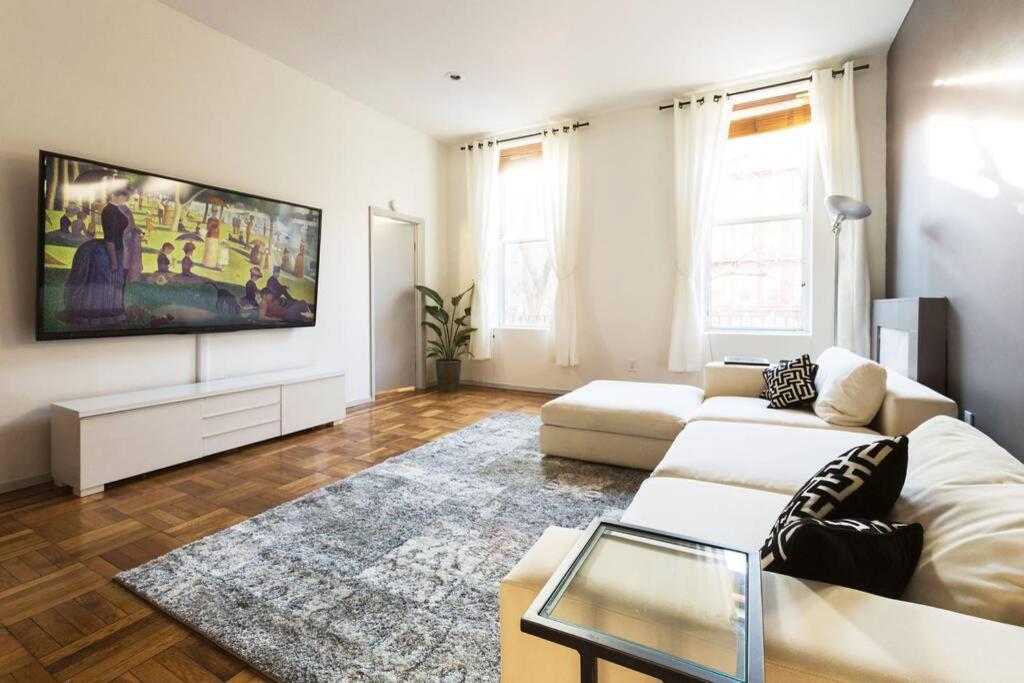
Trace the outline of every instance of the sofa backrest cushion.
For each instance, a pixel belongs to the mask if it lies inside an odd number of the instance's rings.
[[[904,523],[920,523],[925,529],[923,549],[917,569],[902,599],[1015,625],[1024,624],[1024,465],[981,432],[951,417],[934,417],[909,434],[908,472],[903,492],[890,517]]]
[[[840,347],[831,347],[823,352],[817,360],[818,370],[815,380],[819,395],[814,403],[814,412],[828,423],[843,426],[865,426],[871,423],[882,404],[886,391],[886,369],[880,365]]]
[[[1024,464],[979,430],[953,417],[939,416],[930,419],[909,433],[911,444],[908,453],[908,471],[906,485],[919,489],[925,489],[938,486],[983,484],[1024,484]]]

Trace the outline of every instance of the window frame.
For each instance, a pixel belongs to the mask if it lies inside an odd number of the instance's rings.
[[[704,260],[703,294],[705,313],[704,325],[706,333],[721,335],[735,334],[740,335],[762,334],[771,335],[809,335],[812,330],[812,236],[813,220],[812,207],[814,188],[814,161],[816,149],[812,136],[808,142],[801,181],[803,185],[803,205],[799,211],[784,214],[746,216],[719,222],[713,220],[710,225]],[[712,272],[713,268],[712,245],[715,228],[746,224],[768,223],[785,220],[801,220],[803,224],[801,250],[802,270],[800,327],[720,327],[712,324]],[[810,122],[789,127],[808,127],[806,134],[810,136]],[[768,134],[780,129],[749,135],[736,136],[736,138]]]
[[[508,285],[505,268],[506,260],[506,249],[508,245],[531,244],[543,243],[545,250],[548,250],[546,235],[536,238],[506,238],[503,225],[499,221],[496,275],[498,285],[496,301],[498,313],[495,329],[512,330],[539,330],[546,331],[551,329],[551,323],[532,325],[508,322],[505,317]],[[520,163],[526,158],[537,157],[537,163],[542,163],[542,147],[540,142],[517,142],[517,144],[503,146],[500,151],[499,168],[499,178],[506,163]],[[549,252],[548,259],[552,258]]]

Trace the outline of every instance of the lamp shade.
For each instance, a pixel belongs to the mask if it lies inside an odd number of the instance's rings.
[[[871,208],[863,202],[854,198],[844,195],[830,195],[825,198],[825,204],[827,209],[832,216],[841,215],[846,219],[857,220],[865,218],[871,214]]]

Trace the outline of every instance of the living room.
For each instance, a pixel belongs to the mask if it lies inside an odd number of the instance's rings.
[[[0,110],[0,216],[5,228],[0,410],[0,679],[27,680],[1014,680],[1024,662],[1024,460],[1021,231],[1024,139],[1020,115],[1024,6],[1013,0],[793,0],[770,6],[744,0],[526,3],[137,0],[4,0],[0,5],[5,103]]]

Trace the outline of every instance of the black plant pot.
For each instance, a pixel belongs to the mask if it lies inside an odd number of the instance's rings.
[[[455,360],[437,360],[436,365],[437,383],[440,391],[445,392],[454,392],[458,390],[460,381],[461,365],[461,360],[457,359]]]

